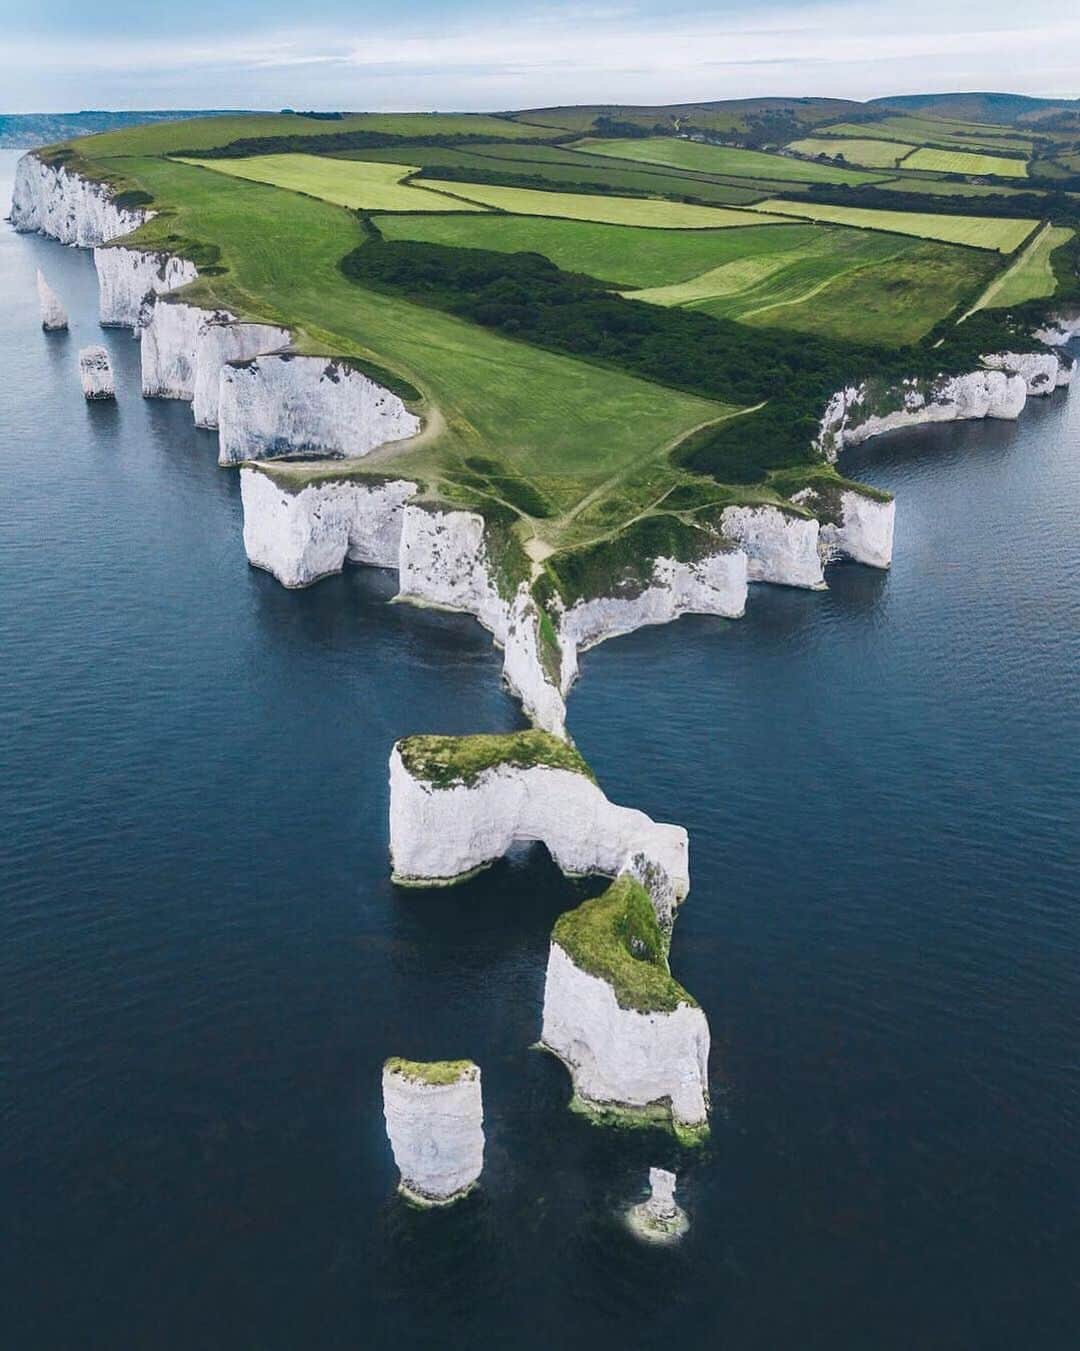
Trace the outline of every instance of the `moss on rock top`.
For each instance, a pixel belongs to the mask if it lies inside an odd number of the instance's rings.
[[[435,1086],[448,1085],[473,1077],[478,1068],[472,1060],[453,1060],[429,1062],[420,1062],[408,1060],[401,1057],[390,1057],[384,1063],[384,1070],[414,1082]]]
[[[539,730],[532,729],[508,734],[483,734],[464,736],[417,735],[398,741],[397,748],[406,769],[413,776],[439,788],[473,784],[486,771],[503,765],[521,768],[546,766],[580,774],[595,782],[595,777],[585,760],[576,750],[554,736]]]
[[[664,938],[647,892],[637,881],[625,874],[601,895],[558,917],[551,936],[577,967],[609,983],[620,1007],[644,1013],[673,1011],[680,1004],[696,1005],[696,1001],[669,973]]]

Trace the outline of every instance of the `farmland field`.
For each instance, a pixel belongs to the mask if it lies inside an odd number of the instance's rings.
[[[477,211],[483,209],[427,189],[402,184],[401,180],[416,169],[402,164],[334,159],[308,154],[280,154],[238,159],[185,160],[181,162],[231,177],[253,181],[306,194],[340,206],[378,210]]]
[[[718,229],[777,219],[755,207],[739,210],[720,207],[706,207],[663,200],[624,198],[614,196],[562,193],[522,188],[455,182],[447,186],[458,198],[514,214],[542,216],[653,228],[684,229]],[[757,214],[753,218],[747,214],[751,209]]]
[[[991,283],[973,310],[1000,308],[1016,305],[1029,300],[1053,295],[1056,288],[1056,280],[1051,263],[1051,254],[1072,237],[1073,231],[1068,228],[1047,225],[1028,245],[1004,274]]]
[[[811,137],[792,142],[789,148],[801,154],[815,156],[823,154],[830,157],[842,154],[847,163],[875,168],[892,169],[916,147],[909,144],[873,139]]]
[[[569,184],[601,185],[617,193],[681,196],[692,196],[717,205],[741,205],[783,191],[784,185],[731,185],[700,176],[678,173],[659,166],[636,165],[544,146],[483,144],[466,148],[413,146],[371,150],[337,152],[331,158],[375,162],[398,162],[404,155],[423,168],[454,170],[463,180],[480,178],[483,173],[511,174],[541,179],[557,191]],[[452,192],[454,179],[444,179],[446,190]]]
[[[856,183],[877,181],[878,175],[865,174],[832,166],[799,161],[789,157],[739,148],[715,146],[682,139],[660,137],[637,140],[587,141],[580,144],[580,150],[590,153],[647,163],[661,164],[690,171],[742,177],[829,183]]]
[[[907,175],[878,185],[882,190],[890,192],[929,194],[935,196],[955,196],[976,198],[980,196],[1011,196],[1029,189],[1005,186],[1000,184],[981,184],[961,181],[953,182],[942,179],[924,178]]]
[[[970,175],[992,175],[1023,178],[1027,176],[1027,161],[1018,158],[992,155],[960,150],[950,151],[933,148],[919,148],[904,163],[903,168]]]
[[[622,287],[658,287],[695,278],[706,271],[745,260],[786,254],[824,239],[879,239],[852,231],[831,231],[824,227],[803,223],[729,228],[715,231],[661,230],[535,217],[515,217],[491,213],[483,216],[380,216],[377,228],[387,239],[402,239],[507,252],[538,252],[567,271],[581,272]]]
[[[699,309],[718,317],[853,340],[898,344],[916,341],[986,280],[995,267],[991,254],[877,233],[814,226],[815,233],[783,249],[746,255],[678,284],[625,293],[632,298]]]
[[[971,124],[915,115],[898,114],[878,121],[863,123],[839,123],[815,128],[816,135],[882,139],[919,144],[955,145],[957,149],[985,150],[992,153],[996,150],[1013,150],[1027,154],[1032,148],[1032,140],[1009,129],[1004,135],[984,124]]]
[[[1010,253],[1022,244],[1038,222],[1028,219],[1012,220],[973,216],[953,216],[837,206],[770,199],[760,205],[746,208],[751,211],[761,210],[772,215],[785,215],[865,229],[884,231],[1006,253]]]

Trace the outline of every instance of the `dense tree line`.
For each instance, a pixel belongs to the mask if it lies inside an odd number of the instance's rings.
[[[920,193],[915,182],[905,190],[884,189],[875,185],[814,184],[809,187],[808,200],[846,207],[898,210],[923,213],[1014,218],[1052,219],[1080,223],[1080,203],[1060,187],[1061,180],[1055,180],[1054,190],[981,195]]]

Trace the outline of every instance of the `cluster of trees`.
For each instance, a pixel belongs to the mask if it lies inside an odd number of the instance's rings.
[[[842,206],[928,213],[1038,219],[1047,217],[1069,221],[1080,220],[1080,202],[1067,195],[1068,182],[1056,179],[1052,192],[1024,192],[980,195],[919,193],[917,181],[913,180],[906,190],[887,190],[872,184],[855,185],[841,184],[814,184],[809,187],[808,200]],[[1080,189],[1080,178],[1075,182]]]
[[[344,151],[381,149],[390,147],[419,146],[465,147],[472,143],[521,143],[513,137],[496,137],[489,133],[434,133],[426,135],[402,135],[370,130],[358,130],[333,133],[313,133],[241,138],[217,147],[170,151],[177,158],[223,159],[286,153],[332,154]],[[553,134],[552,143],[574,139],[571,133]]]

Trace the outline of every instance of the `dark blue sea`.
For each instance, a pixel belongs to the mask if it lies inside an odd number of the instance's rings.
[[[721,1348],[728,1351],[1056,1351],[1080,1338],[1080,394],[1035,402],[1019,424],[969,424],[872,442],[845,469],[898,493],[897,558],[891,574],[838,566],[824,595],[757,586],[744,621],[685,620],[590,652],[569,706],[572,732],[612,798],[689,827],[694,888],[676,927],[672,965],[712,1020],[714,1135],[704,1151],[683,1152],[663,1133],[607,1134],[569,1114],[565,1071],[537,1051],[547,934],[580,891],[533,854],[453,891],[396,891],[387,877],[387,753],[401,734],[511,729],[522,724],[487,635],[470,620],[390,604],[393,576],[364,568],[295,593],[245,564],[237,478],[216,467],[214,437],[194,430],[187,405],[140,399],[136,342],[98,329],[91,257],[0,226],[0,1230],[3,1246],[0,1344],[12,1351],[298,1351],[303,1348]],[[379,1065],[389,1055],[475,1058],[483,1067],[488,1145],[482,1189],[448,1213],[415,1213],[401,1202],[381,1116]],[[640,1247],[619,1224],[652,1163],[676,1168],[692,1230],[676,1251]],[[104,339],[118,371],[118,403],[87,407],[77,384],[76,348]],[[33,286],[40,263],[72,312],[71,335],[42,335]]]

